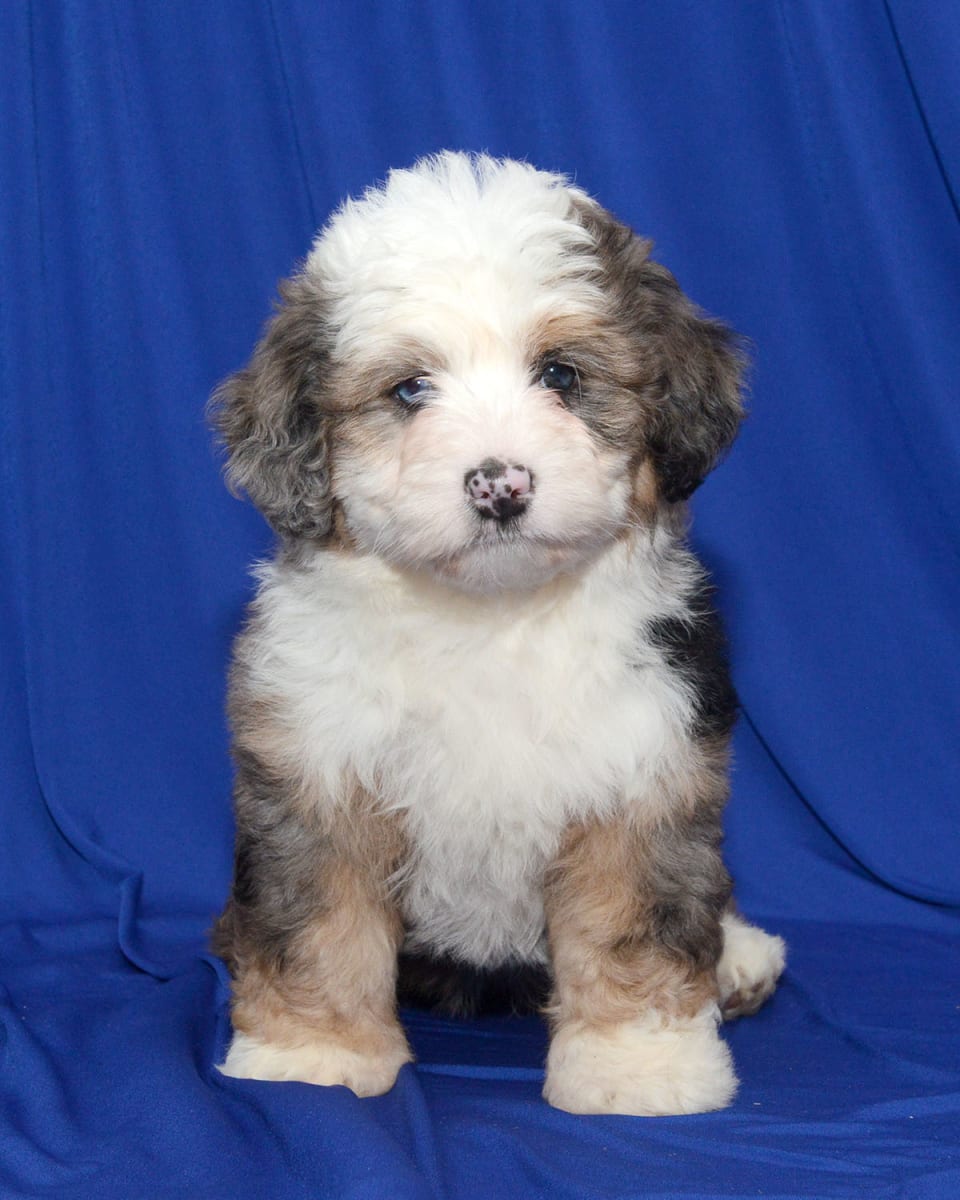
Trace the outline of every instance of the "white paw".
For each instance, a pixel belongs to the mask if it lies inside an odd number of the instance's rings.
[[[754,1013],[773,992],[785,966],[786,948],[783,939],[768,934],[732,913],[726,913],[722,919],[724,946],[717,970],[722,1015],[726,1020]]]
[[[723,1108],[733,1099],[737,1085],[729,1050],[717,1033],[719,1014],[712,1004],[692,1019],[671,1022],[652,1012],[634,1020],[596,1029],[577,1022],[558,1028],[548,1054],[544,1096],[551,1105],[569,1112],[584,1114],[614,1113],[647,1116],[696,1113]]]
[[[367,1055],[332,1042],[311,1042],[295,1047],[267,1043],[236,1032],[224,1063],[218,1067],[222,1074],[232,1077],[274,1081],[299,1081],[328,1086],[344,1085],[360,1097],[380,1095],[390,1090],[402,1065],[413,1057],[404,1042],[384,1053]]]

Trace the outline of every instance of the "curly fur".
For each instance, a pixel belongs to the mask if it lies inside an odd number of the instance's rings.
[[[730,445],[741,417],[742,355],[735,335],[691,304],[645,243],[567,180],[519,163],[446,153],[402,171],[337,211],[290,282],[249,366],[225,382],[212,401],[232,488],[247,493],[281,536],[276,560],[259,568],[259,590],[235,649],[230,702],[236,764],[237,857],[234,890],[214,937],[234,976],[235,1040],[223,1068],[228,1074],[346,1084],[363,1095],[387,1089],[409,1053],[395,1010],[400,996],[461,1011],[545,1001],[554,1031],[545,1096],[574,1111],[687,1112],[729,1103],[736,1081],[714,1017],[726,1000],[731,1014],[768,995],[783,964],[782,945],[735,917],[720,849],[727,748],[736,703],[704,574],[684,543],[685,500]]]

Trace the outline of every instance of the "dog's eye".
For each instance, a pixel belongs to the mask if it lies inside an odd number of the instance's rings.
[[[429,377],[423,376],[417,376],[403,380],[392,388],[392,395],[398,402],[407,407],[416,407],[423,403],[426,396],[433,391],[433,384]]]
[[[558,392],[568,392],[578,383],[578,374],[575,366],[558,360],[550,360],[544,364],[540,377],[540,382],[546,389]]]

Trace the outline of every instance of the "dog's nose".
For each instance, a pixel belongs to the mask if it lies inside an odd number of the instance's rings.
[[[466,472],[464,479],[466,493],[481,517],[494,519],[504,522],[523,513],[529,503],[534,486],[532,473],[524,466],[519,464],[509,464],[491,458]]]

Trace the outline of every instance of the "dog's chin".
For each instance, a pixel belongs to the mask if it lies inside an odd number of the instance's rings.
[[[348,545],[362,556],[376,559],[403,576],[480,597],[533,592],[565,578],[572,578],[586,570],[632,526],[626,513],[604,511],[601,519],[583,519],[553,528],[529,528],[522,520],[501,525],[493,521],[437,521],[424,527],[389,511],[352,504],[344,508]]]
[[[480,595],[494,595],[507,592],[531,592],[550,584],[559,577],[573,575],[582,570],[601,553],[603,546],[598,539],[572,542],[554,542],[516,537],[499,540],[479,539],[461,550],[429,562],[429,572],[439,582],[460,591]]]

